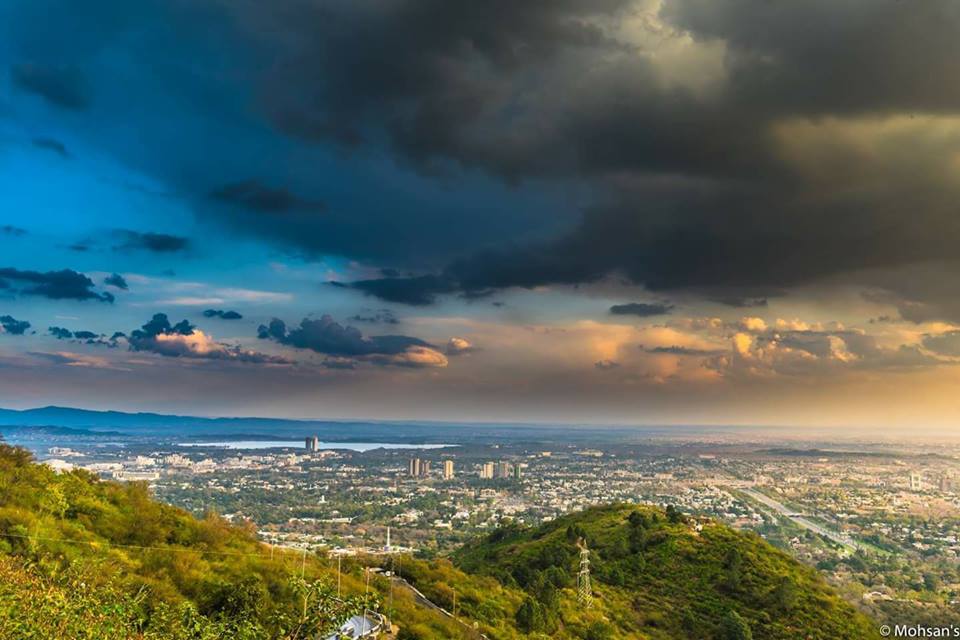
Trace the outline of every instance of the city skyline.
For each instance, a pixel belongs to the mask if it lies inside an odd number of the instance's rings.
[[[960,51],[960,14],[950,2],[813,2],[796,5],[726,0],[613,0],[590,3],[498,3],[489,13],[437,1],[245,3],[95,0],[79,16],[65,0],[13,1],[0,8],[0,151],[0,407],[23,408],[50,405],[194,415],[638,425],[705,424],[775,425],[900,433],[949,432],[960,417],[960,307],[957,303],[960,92],[947,78]]]

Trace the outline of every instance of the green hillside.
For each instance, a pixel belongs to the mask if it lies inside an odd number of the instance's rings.
[[[143,484],[103,482],[82,471],[57,474],[18,449],[0,445],[0,638],[179,639],[294,639],[322,637],[339,622],[365,606],[386,613],[399,627],[398,640],[412,640],[552,638],[598,640],[612,638],[831,638],[876,638],[872,623],[838,598],[814,572],[757,538],[714,523],[697,524],[674,512],[635,506],[600,507],[573,514],[535,529],[507,526],[465,547],[449,560],[424,561],[408,557],[356,559],[343,562],[342,597],[336,597],[335,563],[324,556],[269,548],[257,541],[253,530],[231,525],[213,514],[198,520],[185,511],[154,501]],[[594,602],[589,608],[577,603],[578,544],[589,546]],[[406,580],[365,572],[366,566],[385,563]],[[437,607],[456,613],[456,621]],[[426,603],[410,585],[431,601]]]
[[[459,611],[482,622],[491,637],[514,638],[518,629],[532,637],[571,638],[670,638],[861,639],[878,637],[875,624],[838,597],[816,572],[766,543],[756,535],[738,532],[712,521],[693,521],[670,509],[622,505],[593,508],[567,516],[537,528],[503,527],[485,539],[461,548],[443,576],[430,575],[431,569],[422,569],[421,588],[432,597],[446,599],[441,591],[460,585]],[[594,600],[591,608],[577,606],[576,589],[580,540],[589,546]]]
[[[341,599],[336,597],[334,563],[325,557],[291,551],[272,550],[258,542],[252,530],[231,525],[214,514],[199,520],[183,510],[154,501],[144,484],[104,482],[81,470],[59,475],[43,465],[33,463],[27,451],[0,445],[0,639],[54,638],[242,640],[269,638],[297,639],[318,637],[363,607],[378,608],[389,589],[378,578],[367,579],[359,562],[344,562]],[[436,637],[456,637],[457,625],[437,613],[420,609],[409,594],[400,592],[390,599],[392,608],[406,620],[413,620]]]

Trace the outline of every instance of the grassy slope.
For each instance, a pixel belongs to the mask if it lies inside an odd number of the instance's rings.
[[[612,626],[611,638],[722,638],[722,622],[732,609],[745,619],[757,638],[784,639],[803,638],[856,639],[877,637],[876,625],[842,600],[815,572],[752,534],[738,532],[720,524],[707,521],[698,532],[692,522],[669,522],[664,512],[656,508],[620,505],[595,508],[572,514],[538,528],[502,531],[461,549],[455,557],[457,567],[473,576],[496,577],[496,586],[477,589],[482,595],[475,601],[462,597],[463,610],[487,619],[493,636],[509,638],[511,633],[498,631],[509,621],[492,611],[489,602],[497,603],[502,614],[508,613],[527,592],[538,594],[539,574],[553,565],[561,566],[559,597],[559,617],[554,628],[544,630],[554,638],[581,638],[599,617]],[[592,577],[596,602],[588,613],[576,606],[575,579],[579,559],[575,539],[582,535],[591,547]],[[634,527],[628,520],[632,513],[642,514],[648,524]]]
[[[311,623],[318,622],[320,603],[328,603],[334,580],[334,564],[325,557],[270,550],[257,541],[253,531],[229,524],[216,516],[199,519],[180,509],[153,501],[144,484],[104,482],[84,472],[57,474],[45,466],[33,463],[25,451],[0,445],[0,638],[197,638],[302,638]],[[416,607],[407,593],[394,596],[393,604],[404,624],[417,625],[437,638],[455,637],[455,625],[438,614]],[[344,563],[343,593],[357,598],[366,591],[359,564]],[[302,613],[305,593],[311,604],[310,618],[304,622]],[[326,618],[341,618],[335,611]],[[373,587],[387,588],[375,580]]]

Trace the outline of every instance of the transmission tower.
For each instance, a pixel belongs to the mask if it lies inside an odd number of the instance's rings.
[[[590,563],[589,556],[589,550],[586,545],[585,540],[579,545],[580,549],[580,566],[577,583],[578,588],[577,597],[578,604],[584,608],[590,608],[593,603],[593,599],[589,567]]]

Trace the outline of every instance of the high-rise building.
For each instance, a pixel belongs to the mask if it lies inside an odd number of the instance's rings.
[[[408,467],[408,476],[415,478],[421,478],[429,476],[430,470],[430,460],[423,460],[419,458],[411,458]]]
[[[910,487],[911,491],[923,491],[923,477],[921,472],[910,472]]]
[[[512,474],[513,466],[511,463],[504,461],[499,461],[496,465],[496,478],[503,479],[510,478]]]
[[[482,465],[480,472],[480,479],[493,479],[494,475],[495,466],[493,462],[487,462]]]
[[[453,461],[448,459],[449,460],[444,460],[443,467],[443,480],[451,480],[454,476],[454,465]]]
[[[305,447],[306,451],[311,452],[316,452],[319,448],[319,437],[315,436],[305,438]]]
[[[516,464],[513,469],[513,475],[514,479],[519,480],[521,479],[522,475],[521,466],[520,464]]]

